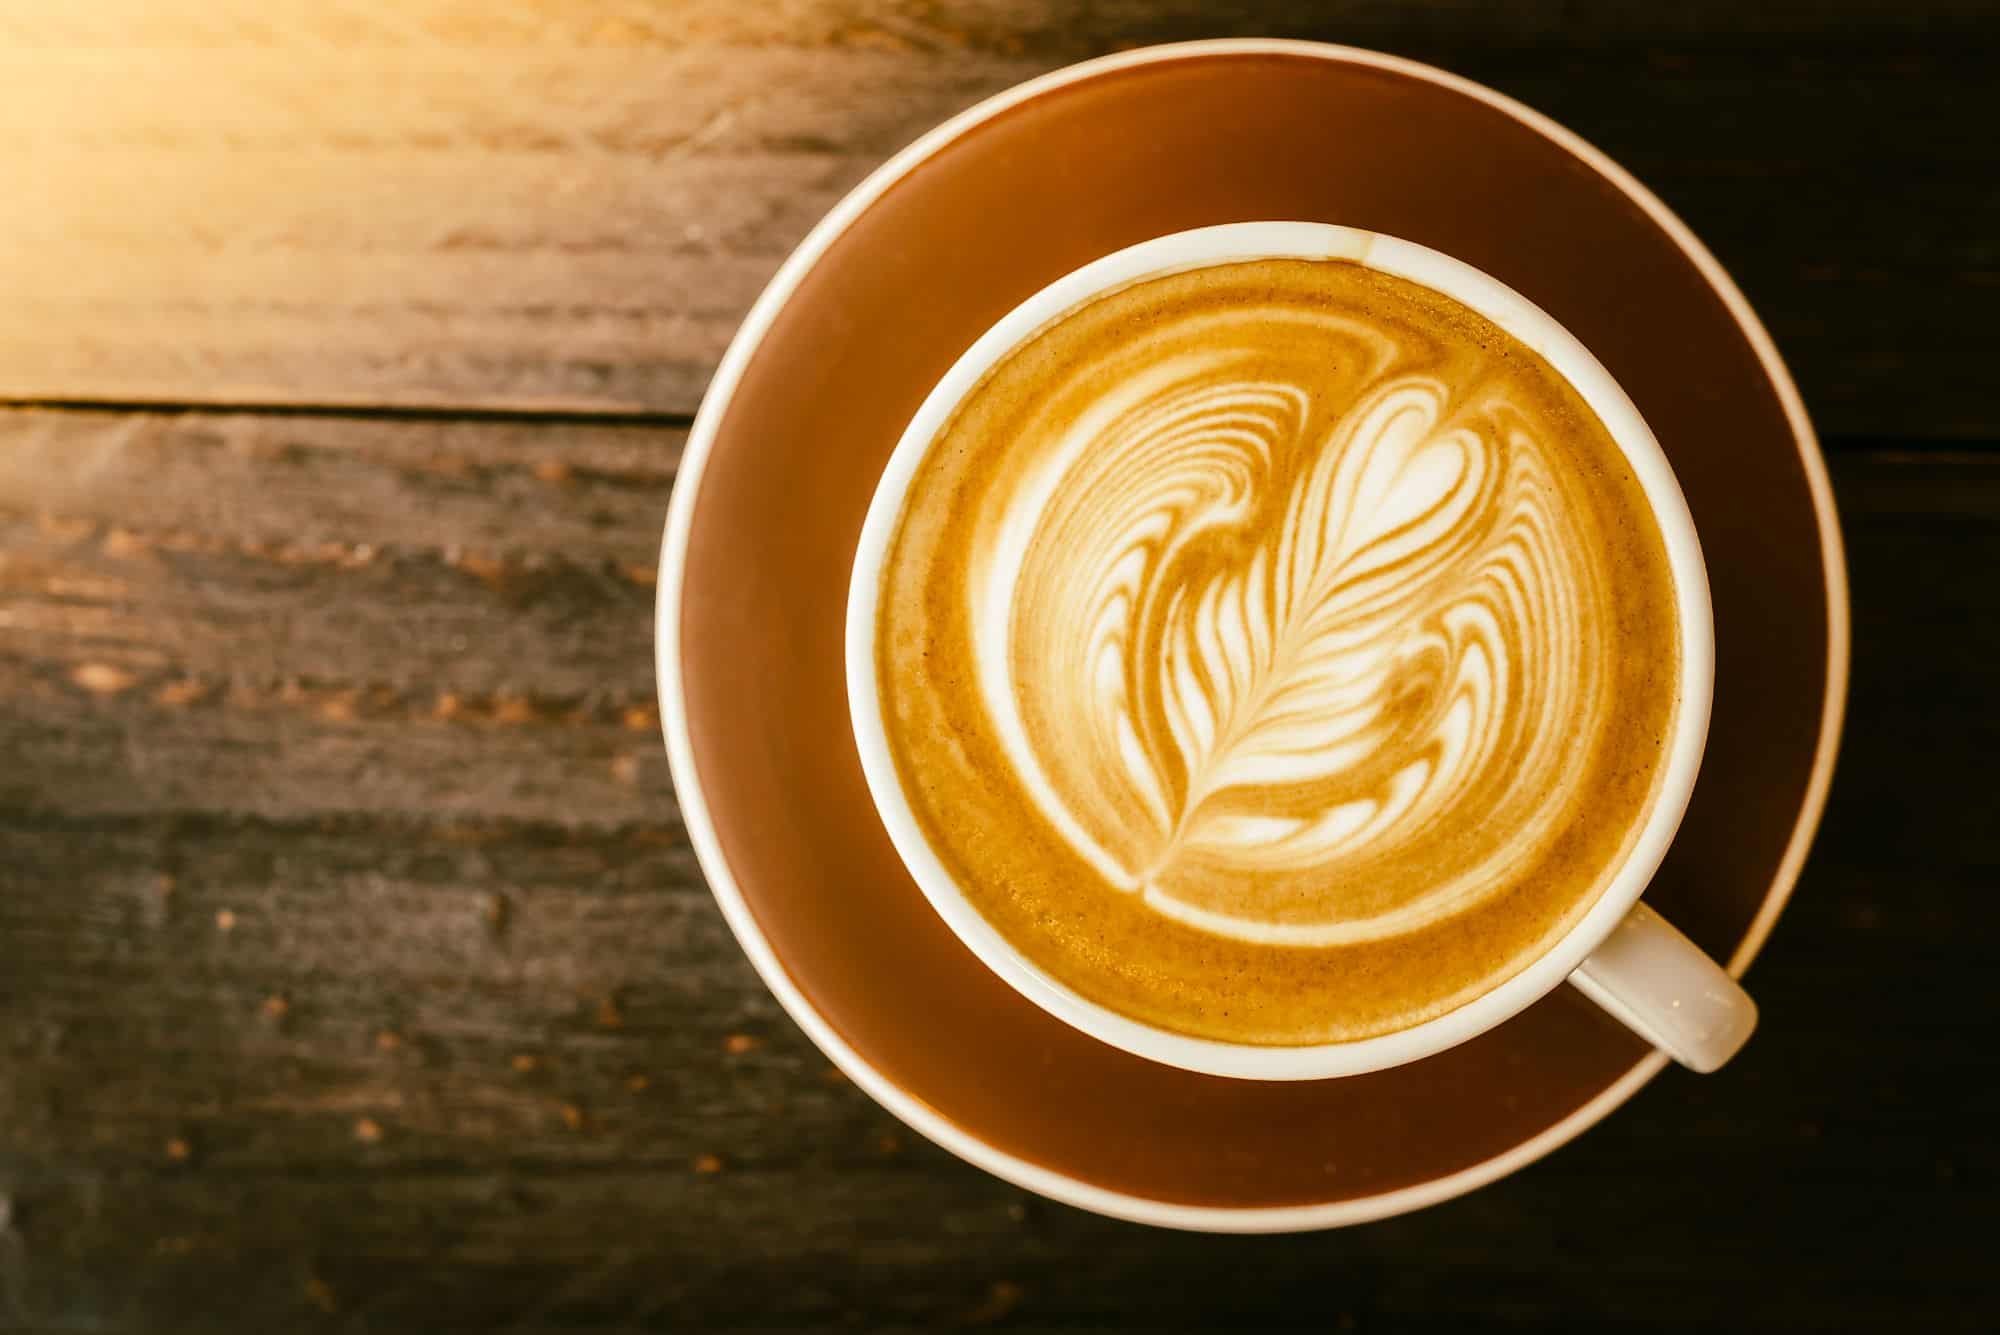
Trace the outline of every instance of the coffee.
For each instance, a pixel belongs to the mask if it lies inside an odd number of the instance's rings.
[[[993,366],[938,433],[911,482],[882,573],[875,653],[887,745],[918,826],[964,895],[1021,954],[1085,997],[1167,1030],[1235,1042],[1293,1044],[1359,1039],[1416,1025],[1492,989],[1540,956],[1594,902],[1626,855],[1657,790],[1680,692],[1678,626],[1668,556],[1648,501],[1618,445],[1571,387],[1525,345],[1451,298],[1352,262],[1264,260],[1204,267],[1127,286],[1058,317]]]

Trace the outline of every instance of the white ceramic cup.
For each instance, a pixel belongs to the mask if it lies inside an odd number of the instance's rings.
[[[1640,900],[1675,835],[1692,791],[1704,747],[1713,687],[1713,633],[1707,581],[1693,522],[1672,470],[1642,416],[1601,364],[1553,318],[1490,276],[1429,248],[1377,233],[1311,222],[1255,222],[1196,229],[1147,241],[1097,260],[1047,286],[1002,318],[958,359],[919,407],[890,458],[864,523],[851,582],[846,623],[847,686],[854,732],[870,793],[898,853],[934,909],[984,965],[1045,1011],[1105,1043],[1166,1064],[1215,1075],[1261,1079],[1314,1079],[1362,1073],[1414,1061],[1468,1040],[1517,1014],[1567,980],[1653,1045],[1695,1071],[1713,1071],[1739,1050],[1757,1023],[1755,1003],[1715,962]],[[1681,646],[1681,696],[1660,789],[1637,839],[1605,890],[1575,926],[1524,970],[1446,1014],[1402,1030],[1349,1042],[1294,1046],[1251,1045],[1191,1037],[1137,1020],[1082,997],[1026,958],[973,907],[931,848],[909,806],[886,742],[874,651],[882,566],[911,481],[939,430],[990,367],[1051,320],[1103,293],[1143,279],[1215,264],[1261,258],[1347,259],[1435,290],[1478,312],[1542,356],[1590,405],[1632,464],[1663,534],[1675,586]]]

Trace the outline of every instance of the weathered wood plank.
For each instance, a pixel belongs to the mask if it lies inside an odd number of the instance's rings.
[[[913,70],[891,53],[860,51],[826,59],[807,52],[754,53],[739,63],[700,53],[321,53],[286,49],[212,52],[10,53],[0,63],[0,150],[20,188],[2,194],[0,392],[20,396],[227,401],[427,402],[681,410],[691,407],[735,324],[786,248],[850,184],[947,101],[966,101],[1011,77]]]
[[[10,889],[0,923],[15,952],[33,951],[40,977],[32,1000],[5,983],[9,1002],[34,1014],[11,1038],[35,1074],[7,1087],[11,1150],[79,1153],[94,1166],[158,1164],[174,1136],[190,1139],[204,1167],[227,1177],[296,1170],[324,1161],[412,1171],[512,1144],[526,1167],[687,1165],[698,1152],[809,1162],[835,1148],[788,1143],[782,1118],[732,1131],[727,1122],[792,1085],[808,1110],[828,1107],[822,1063],[778,1029],[776,1005],[746,978],[746,967],[708,901],[683,835],[672,823],[585,835],[519,823],[437,825],[399,818],[326,820],[297,825],[184,816],[22,823],[16,810],[0,836]],[[24,893],[31,885],[58,883],[83,840],[95,847],[93,878],[56,898]],[[100,1058],[125,1044],[152,1052],[152,1061],[112,1070]],[[67,1113],[91,1109],[89,1141],[73,1143]],[[242,1073],[228,1088],[214,1081],[224,1061]],[[662,968],[661,943],[672,943],[672,968]],[[708,1078],[727,1068],[733,1085]]]
[[[629,583],[651,583],[665,506],[685,436],[679,428],[192,413],[106,413],[0,410],[0,520],[35,529],[4,544],[13,561],[70,560],[79,579],[135,580],[134,599],[152,597],[163,563],[177,558],[245,561],[275,567],[366,569],[378,560],[427,560],[496,585],[534,571],[612,572]]]
[[[1978,1261],[1972,1219],[1995,1164],[1990,1144],[1941,1135],[1943,1116],[1993,1111],[1930,1097],[1978,1023],[1919,1025],[1859,1091],[1838,1060],[1881,999],[1864,985],[1882,955],[1942,936],[1864,877],[1823,877],[1757,979],[1768,1010],[1836,1007],[1824,1024],[1796,1020],[1714,1081],[1674,1075],[1583,1143],[1516,1180],[1430,1214],[1340,1236],[1255,1243],[1165,1237],[1037,1204],[914,1143],[820,1065],[747,975],[711,915],[685,912],[673,845],[354,825],[309,828],[187,821],[53,829],[5,840],[7,864],[60,874],[77,835],[106,840],[105,877],[60,921],[48,972],[81,980],[20,998],[41,1020],[10,1053],[8,1123],[24,1152],[4,1167],[31,1259],[30,1310],[45,1318],[103,1311],[104,1293],[128,1294],[153,1330],[215,1317],[217,1291],[246,1324],[312,1319],[316,1277],[350,1309],[400,1323],[522,1315],[576,1285],[525,1328],[816,1324],[856,1318],[925,1328],[972,1310],[996,1282],[1015,1290],[1023,1327],[1193,1329],[1230,1315],[1272,1321],[1310,1311],[1444,1323],[1570,1311],[1666,1330],[1715,1319],[1854,1327],[1918,1309],[1945,1329],[1977,1327],[1971,1289],[1950,1277]],[[1874,1259],[1869,1288],[1833,1287],[1821,1256],[1769,1241],[1767,1231],[1798,1211],[1828,1211]],[[463,893],[503,879],[517,911],[505,936],[491,939]],[[1978,886],[1945,870],[1928,913],[1976,913]],[[1685,1219],[1728,1205],[1691,1251]],[[1897,1250],[1898,1232],[1929,1222],[1921,1250]],[[234,930],[214,931],[211,908],[239,904]],[[393,926],[394,951],[347,934]],[[1697,1256],[1711,1282],[1688,1287],[1681,1265]],[[157,918],[159,865],[178,870]],[[164,998],[185,1023],[144,1018]],[[4,921],[10,934],[38,924],[15,908]],[[619,1023],[604,1023],[602,996],[615,996]],[[604,960],[580,977],[569,960]]]
[[[17,411],[0,418],[0,799],[76,812],[245,811],[277,818],[358,810],[629,823],[656,820],[672,812],[658,736],[650,657],[652,584],[660,526],[683,434],[675,429],[195,414],[125,415]]]
[[[1986,128],[2000,117],[1991,10],[1975,4],[1839,5],[1837,15],[1791,6],[1366,5],[1067,4],[634,4],[484,6],[458,1],[190,5],[117,4],[0,7],[0,393],[17,398],[426,404],[688,413],[753,294],[815,218],[870,167],[939,118],[1023,77],[1079,56],[1152,40],[1256,31],[1373,44],[1482,78],[1567,122],[1635,169],[1702,233],[1760,304],[1829,432],[1969,436],[2000,432],[1980,344],[1962,334],[2000,281],[2000,149]]]
[[[0,699],[0,803],[104,815],[153,811],[244,812],[275,819],[322,814],[419,814],[440,819],[483,816],[574,825],[617,825],[669,818],[674,812],[665,759],[649,707],[633,705],[631,720],[517,719],[516,712],[543,708],[532,696],[470,702],[447,714],[449,694],[413,699],[356,691],[281,686],[267,695],[240,688],[223,688],[212,701],[183,706],[167,694],[187,679],[176,677],[126,697],[80,699],[60,685],[36,678]],[[12,682],[35,668],[0,658],[0,673]]]

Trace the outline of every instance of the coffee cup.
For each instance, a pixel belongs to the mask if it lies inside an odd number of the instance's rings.
[[[898,854],[930,905],[979,961],[1042,1010],[1102,1042],[1168,1065],[1219,1076],[1267,1080],[1317,1079],[1363,1073],[1420,1060],[1500,1025],[1567,980],[1652,1045],[1694,1070],[1714,1070],[1738,1051],[1756,1024],[1755,1004],[1725,972],[1641,900],[1674,837],[1701,762],[1713,684],[1713,636],[1706,577],[1694,525],[1667,460],[1639,413],[1602,365],[1552,318],[1492,277],[1434,250],[1378,233],[1322,224],[1278,221],[1216,226],[1160,237],[1101,258],[1057,280],[1005,315],[948,370],[911,418],[877,487],[858,546],[847,608],[846,664],[853,731],[871,798]],[[937,821],[921,819],[897,760],[884,707],[882,614],[885,576],[914,483],[944,431],[1000,366],[1032,339],[1103,298],[1158,279],[1274,260],[1343,262],[1470,311],[1535,355],[1594,416],[1629,472],[1644,511],[1655,525],[1670,581],[1672,676],[1676,686],[1644,807],[1573,917],[1490,985],[1410,1023],[1333,1041],[1247,1041],[1174,1025],[1092,996],[1043,965],[983,911],[937,845]],[[1340,925],[1308,929],[1252,923],[1259,946],[1282,959],[1339,938]],[[1196,929],[1215,916],[1167,897],[1153,902]],[[1236,816],[1236,828],[1292,829]],[[1229,918],[1220,930],[1242,934],[1242,924]]]

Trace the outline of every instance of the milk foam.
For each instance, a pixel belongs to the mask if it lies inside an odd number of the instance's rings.
[[[1405,933],[1500,890],[1569,806],[1579,771],[1564,772],[1567,743],[1601,705],[1600,677],[1581,640],[1579,608],[1597,597],[1591,551],[1562,502],[1538,436],[1549,429],[1487,377],[1456,384],[1401,368],[1411,360],[1387,327],[1279,306],[1156,325],[1122,353],[1116,375],[1085,366],[1070,377],[1082,408],[1045,438],[1014,441],[1020,462],[987,498],[989,529],[969,570],[977,677],[999,741],[1042,814],[1105,879],[1181,922],[1248,941],[1324,946]],[[1250,374],[1274,323],[1308,344],[1359,355],[1369,367],[1351,404],[1315,405],[1310,385]],[[1341,869],[1433,856],[1441,834],[1478,845],[1440,877],[1388,897],[1356,893]],[[1535,807],[1482,830],[1517,786],[1542,794]],[[1190,552],[1224,550],[1230,559],[1191,562]]]

